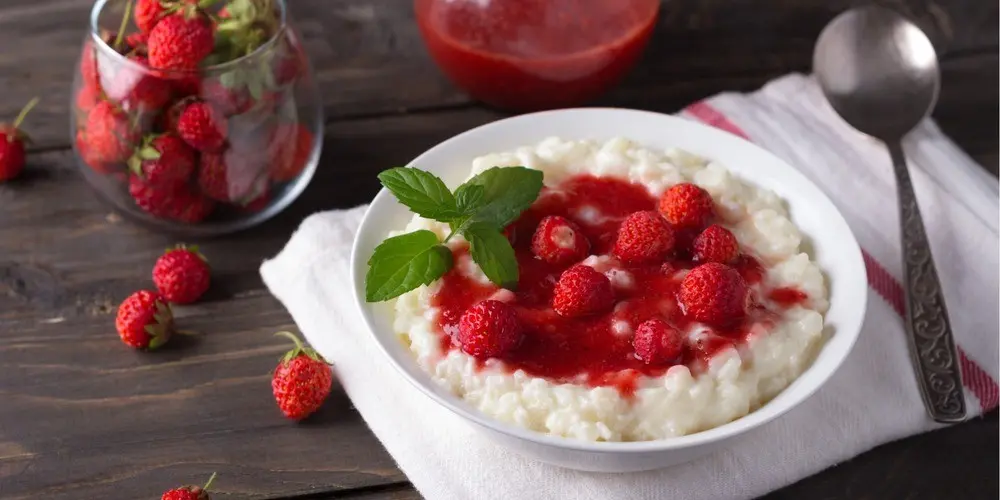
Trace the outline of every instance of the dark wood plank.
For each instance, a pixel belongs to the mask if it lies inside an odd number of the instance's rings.
[[[670,108],[717,91],[755,88],[770,78],[789,71],[808,71],[814,38],[831,18],[859,0],[782,0],[778,1],[666,0],[653,40],[643,59],[621,90],[603,103],[648,107],[653,100],[644,96],[671,92]],[[437,71],[423,47],[408,0],[293,0],[290,8],[305,39],[322,93],[327,114],[333,119],[466,105],[472,102]],[[8,47],[0,58],[0,85],[7,93],[0,103],[0,116],[13,116],[33,94],[44,98],[28,124],[39,148],[67,147],[70,143],[67,130],[70,83],[86,30],[92,0],[6,0],[0,12],[0,46]],[[886,4],[912,15],[932,35],[943,55],[997,51],[997,3],[977,1],[882,0]]]

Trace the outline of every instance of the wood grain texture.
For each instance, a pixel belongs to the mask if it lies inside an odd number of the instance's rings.
[[[271,333],[294,327],[284,308],[265,291],[256,270],[262,260],[277,253],[302,218],[318,210],[353,206],[368,201],[378,188],[375,172],[405,163],[430,146],[460,131],[507,116],[475,105],[440,76],[423,51],[407,0],[290,0],[322,85],[329,121],[320,170],[302,197],[273,221],[238,235],[199,242],[213,263],[213,286],[203,302],[177,311],[182,327],[199,331],[154,354],[136,353],[121,345],[112,328],[117,303],[134,290],[151,286],[149,273],[154,260],[173,239],[121,220],[96,198],[79,176],[67,140],[69,80],[85,29],[90,0],[6,0],[0,4],[0,115],[12,115],[36,92],[45,98],[27,127],[37,141],[24,176],[0,190],[0,498],[152,498],[170,486],[201,481],[212,471],[220,472],[215,498],[346,498],[411,500],[419,497],[339,392],[313,421],[298,426],[282,420],[270,396],[269,375],[285,345]],[[659,26],[646,56],[621,87],[596,103],[672,112],[695,100],[726,90],[751,90],[783,72],[808,70],[813,40],[826,21],[854,1],[791,1],[673,0],[665,4]],[[995,412],[987,419],[888,445],[774,494],[769,498],[940,498],[954,491],[968,498],[996,498],[997,425]],[[888,3],[911,14],[929,31],[943,55],[944,86],[935,119],[973,157],[996,174],[998,153],[997,3],[976,1],[938,2],[899,0]]]

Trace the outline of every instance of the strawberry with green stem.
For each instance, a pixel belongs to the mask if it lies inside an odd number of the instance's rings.
[[[28,114],[38,104],[39,100],[36,96],[23,108],[12,124],[0,124],[0,182],[6,181],[18,176],[23,169],[25,162],[25,143],[30,142],[30,138],[19,128]]]
[[[137,349],[155,350],[165,344],[174,332],[172,312],[169,305],[161,295],[155,292],[146,290],[141,290],[126,298],[119,307],[116,318],[116,328],[121,339],[126,344]]]
[[[160,500],[211,500],[208,491],[217,475],[214,472],[204,486],[191,485],[169,490],[163,493]]]
[[[197,163],[196,153],[179,137],[169,134],[148,135],[127,162],[131,172],[140,177],[148,184],[152,186],[163,186],[187,182],[193,174]]]
[[[272,377],[272,390],[279,408],[288,419],[301,420],[318,410],[331,391],[333,379],[332,370],[325,360],[313,348],[304,346],[299,338],[290,332],[279,332],[275,335],[290,339],[295,346],[282,357]]]

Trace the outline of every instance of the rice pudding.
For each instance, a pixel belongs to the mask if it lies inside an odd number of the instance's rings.
[[[469,256],[468,243],[458,236],[448,242],[455,264],[441,279],[395,298],[394,329],[432,379],[491,417],[538,432],[590,441],[642,441],[685,435],[721,425],[748,414],[783,390],[809,366],[822,344],[827,292],[821,271],[801,247],[802,237],[777,195],[733,175],[724,166],[680,150],[656,151],[622,138],[599,142],[549,138],[538,144],[474,159],[470,177],[494,166],[523,166],[543,172],[545,185],[536,202],[504,231],[515,250],[520,274],[516,291],[503,289],[492,283]],[[513,333],[480,346],[462,332],[469,324]],[[450,233],[449,225],[415,216],[401,233],[425,228],[443,238]]]

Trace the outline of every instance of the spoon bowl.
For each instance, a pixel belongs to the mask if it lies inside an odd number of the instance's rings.
[[[859,131],[884,140],[898,140],[929,114],[936,104],[940,86],[940,72],[934,48],[927,36],[915,25],[902,16],[886,8],[871,6],[848,11],[838,16],[822,31],[815,48],[813,66],[816,77],[831,105],[841,117]]]

